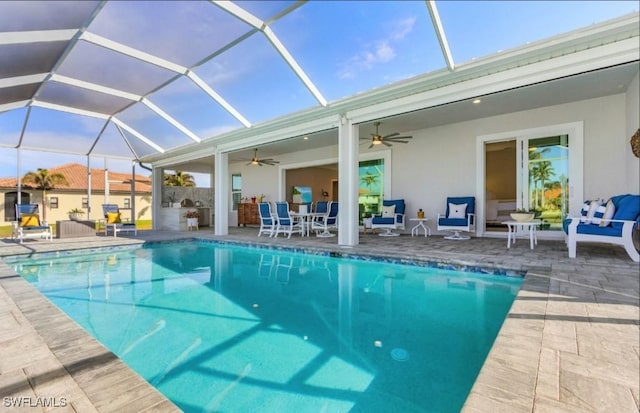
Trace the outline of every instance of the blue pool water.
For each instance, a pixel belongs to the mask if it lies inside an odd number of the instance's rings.
[[[203,242],[183,242],[56,257],[46,256],[26,261],[6,260],[19,273],[79,324],[185,411],[256,412],[457,412],[461,408],[521,284],[522,278],[449,271],[431,268],[249,248]]]

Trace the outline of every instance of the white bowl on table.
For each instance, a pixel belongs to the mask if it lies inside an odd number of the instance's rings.
[[[525,222],[532,221],[534,217],[534,213],[511,213],[510,215],[513,220],[520,222]]]

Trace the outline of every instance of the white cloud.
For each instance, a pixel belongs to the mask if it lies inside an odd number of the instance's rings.
[[[393,43],[401,41],[412,31],[416,21],[416,17],[410,17],[405,19],[392,22],[389,24],[390,29],[387,37],[379,40],[370,42],[363,50],[348,59],[343,63],[338,71],[337,75],[339,79],[352,79],[356,77],[358,73],[372,70],[378,65],[390,62],[394,60],[396,56],[396,52]]]
[[[416,17],[408,17],[408,18],[394,22],[394,27],[391,34],[391,38],[394,40],[402,40],[406,35],[412,31],[416,21]]]

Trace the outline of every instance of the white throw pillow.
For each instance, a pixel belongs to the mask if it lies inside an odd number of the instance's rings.
[[[466,203],[462,204],[455,204],[449,203],[449,214],[447,218],[462,218],[462,219],[466,218],[466,211],[467,205]]]
[[[394,218],[395,216],[395,210],[396,206],[394,205],[390,205],[392,206],[383,206],[382,217],[387,217]]]
[[[597,209],[591,221],[591,224],[598,225],[602,227],[609,226],[610,224],[610,219],[612,219],[615,213],[615,207],[612,201],[610,200],[605,204],[601,204]]]
[[[592,220],[596,211],[600,207],[600,203],[597,199],[585,202],[581,211],[581,216],[580,221],[587,224],[591,223]]]

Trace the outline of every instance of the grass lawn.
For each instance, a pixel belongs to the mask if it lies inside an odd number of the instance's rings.
[[[141,220],[136,222],[136,226],[138,230],[148,230],[152,229],[152,220]],[[0,238],[10,238],[12,234],[12,225],[5,225],[0,227]],[[56,229],[56,225],[52,223],[52,230],[55,235]],[[99,230],[97,222],[96,224],[96,230]]]

